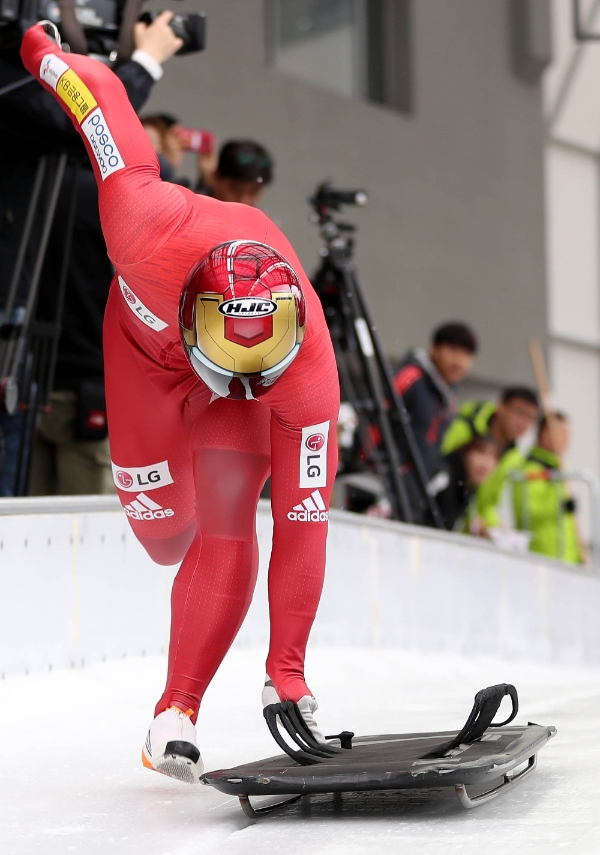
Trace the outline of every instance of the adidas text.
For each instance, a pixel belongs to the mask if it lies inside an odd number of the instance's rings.
[[[163,519],[174,516],[176,512],[169,508],[165,509],[160,505],[152,500],[143,493],[140,493],[132,502],[123,506],[126,515],[132,519],[149,521]]]
[[[321,522],[328,521],[329,515],[322,497],[319,491],[314,490],[310,497],[303,500],[301,504],[296,505],[287,515],[288,519],[292,521],[307,522]]]
[[[291,511],[287,513],[288,519],[293,521],[310,522],[315,522],[328,521],[330,515],[325,511],[307,511],[303,510],[301,511]]]

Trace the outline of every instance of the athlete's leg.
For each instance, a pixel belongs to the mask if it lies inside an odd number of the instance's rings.
[[[272,409],[271,440],[272,462],[272,508],[274,523],[273,546],[269,571],[270,643],[266,670],[281,700],[298,700],[309,693],[304,676],[305,649],[321,595],[324,576],[329,501],[337,467],[336,427],[339,408],[339,393],[337,371],[328,331],[324,330],[306,342],[296,360],[269,394],[268,399]]]
[[[112,289],[105,320],[106,381],[109,430],[117,490],[134,532],[154,560],[164,564],[184,560],[173,585],[170,652],[167,686],[157,708],[157,714],[172,705],[197,713],[201,697],[230,646],[248,609],[259,563],[254,520],[258,498],[269,471],[269,409],[256,402],[215,400],[189,367],[178,369],[161,365],[147,355],[132,336],[130,325],[135,323],[116,288]]]
[[[186,418],[189,423],[196,490],[196,507],[198,531],[175,580],[172,593],[172,616],[167,685],[155,711],[156,716],[173,705],[190,714],[195,722],[202,696],[232,643],[247,612],[255,585],[258,563],[255,516],[259,495],[269,471],[269,410],[257,402],[216,400],[208,406],[192,396]]]
[[[154,561],[161,564],[175,564],[182,560],[195,536],[196,524],[192,463],[184,421],[187,394],[201,385],[190,370],[169,370],[146,354],[132,334],[128,314],[117,288],[111,288],[104,326],[105,378],[111,453],[117,491],[134,533]]]
[[[58,101],[83,139],[98,183],[101,220],[109,256],[115,264],[136,263],[148,257],[169,238],[185,215],[187,204],[180,187],[160,180],[158,161],[151,144],[130,103],[123,84],[103,63],[86,56],[63,52],[37,24],[25,33],[21,48],[24,65]]]

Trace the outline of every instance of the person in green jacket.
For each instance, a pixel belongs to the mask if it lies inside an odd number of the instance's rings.
[[[561,480],[550,480],[549,476],[560,470],[560,461],[569,444],[570,434],[570,422],[563,413],[555,413],[549,417],[553,420],[552,432],[548,425],[548,420],[545,416],[540,423],[536,445],[528,455],[523,470],[527,478],[525,482],[517,481],[514,486],[513,501],[517,529],[531,531],[530,551],[558,558],[569,563],[583,563],[583,557],[579,541],[575,515],[575,503],[565,482]]]
[[[515,386],[504,389],[499,403],[471,401],[460,406],[457,414],[445,434],[442,443],[442,453],[447,454],[468,443],[476,436],[491,436],[501,445],[502,453],[497,469],[477,488],[476,509],[484,530],[500,526],[499,506],[509,471],[523,467],[524,459],[515,442],[534,425],[539,415],[539,404],[537,394],[528,387]]]

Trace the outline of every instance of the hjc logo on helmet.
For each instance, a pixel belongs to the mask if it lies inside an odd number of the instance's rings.
[[[183,344],[191,367],[204,383],[218,396],[235,400],[253,400],[266,393],[296,358],[306,332],[306,305],[299,276],[282,255],[268,245],[250,240],[230,241],[215,247],[190,269],[180,302],[179,320]]]
[[[242,297],[244,298],[231,299],[221,303],[218,307],[218,312],[223,315],[229,317],[253,318],[264,317],[274,314],[277,310],[278,306],[273,300],[267,299],[257,299],[249,297]]]

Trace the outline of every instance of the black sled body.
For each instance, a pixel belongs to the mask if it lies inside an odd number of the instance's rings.
[[[482,804],[510,789],[534,770],[538,751],[556,734],[555,727],[530,724],[521,726],[503,726],[490,728],[475,742],[460,745],[441,757],[426,757],[440,746],[457,738],[457,732],[378,735],[353,738],[351,750],[343,750],[315,765],[301,765],[285,754],[230,769],[213,771],[202,776],[202,781],[229,795],[238,796],[244,812],[252,818],[308,794],[419,788],[454,787],[462,806],[469,808]],[[261,811],[252,809],[249,796],[279,796],[294,796]],[[468,796],[467,787],[475,785],[486,791],[475,796]]]

